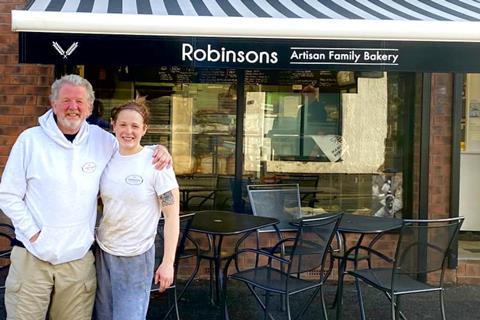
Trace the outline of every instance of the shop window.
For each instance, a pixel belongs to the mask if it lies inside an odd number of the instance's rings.
[[[406,178],[412,175],[409,156],[413,144],[414,126],[419,123],[414,111],[419,109],[417,95],[422,92],[415,73],[332,71],[307,70],[295,71],[275,71],[245,70],[243,134],[243,159],[235,159],[237,123],[237,82],[235,70],[174,67],[133,67],[103,68],[101,73],[96,67],[86,66],[85,75],[93,84],[97,97],[103,104],[105,120],[111,108],[139,95],[146,96],[151,105],[152,120],[143,144],[165,144],[172,153],[176,172],[183,192],[182,205],[189,210],[216,208],[229,210],[233,208],[235,174],[236,162],[243,161],[242,192],[246,184],[267,183],[298,183],[301,188],[303,205],[313,212],[342,211],[373,215],[403,216],[403,210],[412,206],[405,202],[407,191]],[[248,213],[248,198],[243,194],[238,197],[243,201],[242,206]]]
[[[271,147],[269,151],[271,159],[284,161],[293,160],[333,162],[341,161],[342,147],[339,140],[341,136],[340,105],[340,93],[320,93],[318,88],[311,86],[306,86],[301,93],[267,93],[267,104],[277,106],[278,110],[269,115],[274,119],[265,136],[271,139]]]
[[[470,152],[480,153],[480,78],[480,74],[468,74],[466,77],[464,97],[464,102],[462,116],[462,129],[461,151]]]
[[[151,115],[151,119],[147,133],[142,140],[142,144],[162,144],[168,147],[172,155],[174,168],[179,183],[182,196],[182,210],[209,209],[213,207],[231,210],[232,188],[231,183],[218,183],[226,179],[230,181],[235,169],[235,163],[236,95],[236,77],[235,70],[227,69],[200,69],[172,66],[155,67],[135,66],[111,68],[87,66],[85,75],[92,81],[98,100],[102,102],[107,120],[112,108],[138,96],[145,96],[149,104]]]
[[[466,218],[462,226],[462,231],[471,231],[476,232],[480,231],[480,216],[478,213],[480,209],[480,204],[478,200],[478,182],[480,178],[480,172],[478,169],[480,161],[480,74],[470,73],[465,76],[465,83],[462,118],[461,122],[462,134],[460,145],[461,152],[460,157],[460,179],[459,202],[459,213]]]
[[[245,161],[244,166],[244,175],[256,178],[257,183],[299,183],[305,212],[343,211],[369,215],[403,217],[406,195],[405,176],[412,160],[408,156],[413,148],[414,122],[419,122],[414,113],[419,99],[415,98],[418,91],[415,73],[402,73],[370,72],[356,73],[346,71],[347,75],[355,74],[353,82],[343,81],[343,88],[333,76],[334,72],[317,72],[307,73],[308,82],[292,76],[288,84],[280,77],[277,85],[271,83],[259,84],[248,83],[245,88],[246,100],[244,146]],[[350,88],[344,84],[350,82]],[[321,108],[326,112],[317,112]]]

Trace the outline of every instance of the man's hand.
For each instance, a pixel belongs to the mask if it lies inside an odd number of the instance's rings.
[[[152,162],[157,170],[161,170],[172,165],[172,158],[166,147],[162,145],[157,145],[154,152]]]
[[[38,238],[41,232],[42,231],[38,231],[37,233],[32,236],[29,240],[30,243],[34,243]]]
[[[174,269],[173,264],[171,263],[162,262],[160,266],[158,268],[155,273],[154,282],[155,284],[159,284],[159,292],[163,292],[173,283]]]

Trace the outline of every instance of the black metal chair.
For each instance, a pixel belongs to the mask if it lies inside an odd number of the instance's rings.
[[[282,233],[294,230],[290,222],[303,216],[301,205],[302,203],[298,184],[268,184],[264,185],[248,185],[247,189],[249,196],[253,213],[255,215],[267,216],[274,217],[280,220],[280,223],[274,227],[263,230],[257,230],[257,248],[269,251],[271,251],[271,247],[267,247],[261,246],[261,233],[266,232],[271,232],[275,231],[279,240],[282,239]],[[330,268],[333,268],[334,259],[338,259],[338,269],[339,271],[341,262],[344,258],[345,238],[341,233],[337,232],[335,236],[335,245],[332,244],[330,264]],[[277,248],[275,253],[280,254],[287,254],[292,249],[284,245]],[[346,259],[353,261],[353,254]],[[363,255],[360,259],[364,259]],[[336,304],[334,300],[333,306]]]
[[[225,267],[224,271],[226,275],[230,264],[234,259],[240,259],[240,256],[252,254],[262,257],[260,263],[256,263],[253,267],[241,269],[236,265],[236,272],[228,276],[227,280],[235,280],[245,283],[265,313],[265,320],[268,316],[273,319],[273,315],[269,311],[270,294],[276,294],[285,297],[287,317],[291,320],[291,310],[290,299],[293,295],[310,290],[313,291],[310,296],[303,304],[296,318],[302,317],[317,294],[320,293],[323,315],[327,317],[324,299],[323,287],[332,269],[324,266],[329,258],[330,245],[343,214],[330,214],[300,219],[291,224],[296,230],[293,237],[280,240],[270,252],[260,249],[243,249],[238,251],[235,257],[229,260]],[[227,281],[224,281],[224,317],[228,320],[227,299]],[[288,243],[291,249],[282,256],[275,254],[278,248]],[[265,293],[264,300],[260,295],[259,290]]]
[[[1,236],[0,245],[0,259],[5,258],[9,258],[12,249],[12,245],[15,238],[15,230],[13,226],[9,224],[4,223],[0,223],[0,238]]]
[[[281,175],[276,177],[278,182],[282,184],[298,184],[300,188],[309,188],[314,189],[318,188],[319,180],[320,176],[317,174],[308,175],[310,174],[289,174],[287,175]],[[304,193],[300,192],[301,201],[303,206],[309,206],[313,207],[317,200],[314,192],[310,192]]]
[[[10,265],[10,255],[12,250],[13,242],[15,238],[15,234],[14,227],[8,224],[0,223],[0,292],[5,289],[5,282],[8,272]]]
[[[300,218],[302,216],[301,209],[301,202],[299,188],[299,184],[261,184],[259,185],[247,185],[247,190],[252,211],[254,215],[273,217],[281,220],[277,227],[280,229],[291,230],[295,229],[289,224],[292,220]]]
[[[439,293],[441,317],[445,319],[443,282],[447,260],[464,218],[457,218],[430,220],[404,220],[399,236],[395,256],[393,261],[381,253],[369,247],[361,248],[393,264],[391,267],[384,267],[352,270],[347,273],[354,277],[360,306],[361,318],[365,320],[365,312],[359,279],[371,286],[384,292],[391,303],[391,315],[392,319],[400,318],[405,319],[405,315],[400,311],[400,297],[406,295],[435,292]],[[343,284],[339,283],[339,294],[341,298]],[[341,310],[337,316],[341,317]]]
[[[198,210],[210,208],[214,205],[214,201],[217,188],[217,176],[209,174],[196,174],[186,178],[179,180],[180,186],[180,190],[182,193],[186,193],[181,204],[181,210],[186,211]]]
[[[174,310],[174,319],[180,320],[179,313],[178,302],[185,292],[185,290],[190,284],[192,282],[197,269],[193,272],[191,277],[187,281],[179,295],[177,292],[177,277],[179,266],[179,260],[198,256],[198,245],[189,236],[189,231],[192,220],[195,214],[194,213],[180,214],[180,235],[177,248],[174,265],[175,267],[174,282],[167,290],[169,297],[169,308],[163,319],[168,319]],[[157,231],[157,235],[155,243],[156,250],[155,259],[155,267],[158,267],[162,260],[163,252],[163,234],[164,220],[161,218]],[[152,287],[151,292],[157,292],[159,288],[152,283]],[[186,249],[187,242],[191,242],[193,246],[193,249]]]
[[[261,248],[261,233],[266,232],[276,232],[279,241],[282,237],[281,232],[295,231],[296,229],[289,222],[302,217],[301,206],[301,202],[298,184],[266,184],[262,185],[248,185],[247,190],[252,211],[254,215],[277,218],[280,222],[275,227],[271,227],[260,230],[257,230],[257,248]],[[263,248],[269,252],[271,248]]]
[[[290,222],[303,216],[301,205],[302,203],[298,184],[267,184],[263,185],[248,185],[247,189],[249,196],[253,214],[257,215],[275,217],[281,221],[277,226],[263,230],[257,230],[257,248],[269,251],[272,249],[261,245],[261,233],[275,231],[279,240],[282,238],[282,233],[294,230]],[[345,235],[337,231],[335,235],[335,239],[332,243],[330,263],[330,268],[333,268],[335,259],[337,262],[337,271],[339,275],[342,271],[342,264],[346,266],[347,261],[357,263],[365,259],[371,267],[371,257],[368,253],[362,251],[358,253],[353,252],[345,256],[346,246],[346,240]],[[290,249],[287,245],[277,248],[275,253],[280,254],[288,254]],[[382,237],[380,233],[369,243],[369,247],[373,247],[377,241]],[[332,304],[333,309],[336,305],[336,294],[335,299]]]

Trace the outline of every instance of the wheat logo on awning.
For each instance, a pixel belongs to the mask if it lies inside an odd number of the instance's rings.
[[[66,51],[55,41],[53,41],[52,44],[53,46],[59,54],[63,56],[64,59],[68,59],[66,58],[71,55],[77,48],[78,46],[78,42],[74,42]]]

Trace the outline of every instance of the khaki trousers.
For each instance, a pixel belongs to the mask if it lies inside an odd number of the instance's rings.
[[[38,320],[45,320],[48,311],[50,320],[65,320],[69,319],[90,320],[92,316],[93,305],[95,296],[96,280],[94,257],[91,250],[81,259],[66,263],[56,265],[40,260],[21,247],[14,246],[11,255],[11,263],[8,276],[6,280],[5,303],[7,314],[7,320]]]

